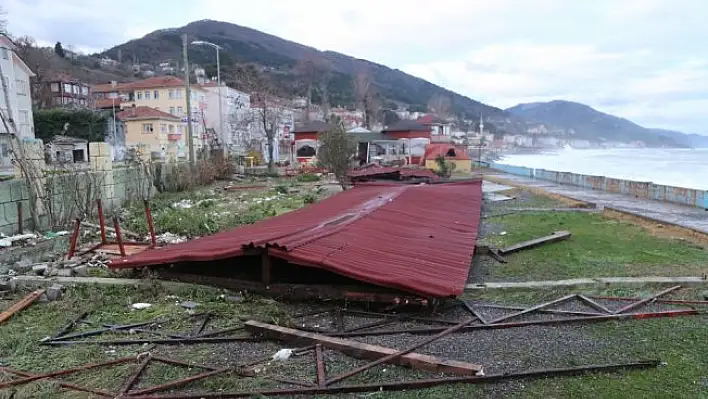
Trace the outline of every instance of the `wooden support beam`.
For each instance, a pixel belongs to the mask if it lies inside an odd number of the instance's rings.
[[[262,335],[268,338],[286,341],[294,341],[300,344],[317,344],[343,352],[353,357],[374,360],[399,353],[399,350],[373,345],[312,333],[251,320],[245,323],[246,330],[252,333]],[[392,364],[427,370],[435,372],[442,372],[466,375],[474,375],[482,370],[482,365],[443,359],[417,353],[409,353],[391,359]]]
[[[29,294],[21,300],[11,306],[5,311],[0,314],[0,325],[6,321],[15,314],[28,307],[38,299],[46,290],[37,290]]]
[[[568,231],[559,231],[547,236],[538,238],[526,241],[503,248],[498,249],[498,253],[503,256],[523,250],[537,247],[546,244],[560,241],[565,240],[571,237],[571,233]]]
[[[271,271],[272,267],[271,262],[271,257],[265,249],[261,256],[261,277],[263,285],[269,286],[271,282]]]

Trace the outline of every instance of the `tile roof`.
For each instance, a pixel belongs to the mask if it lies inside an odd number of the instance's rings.
[[[319,120],[315,120],[306,123],[301,126],[295,128],[293,133],[320,133],[329,131],[333,126],[323,121]]]
[[[115,116],[121,120],[153,119],[165,119],[179,121],[180,118],[168,113],[150,107],[144,106],[138,106],[134,107],[128,107],[124,109]]]
[[[404,132],[408,131],[425,132],[429,132],[430,128],[424,126],[416,121],[410,120],[401,120],[383,131],[384,133],[389,132]]]
[[[130,83],[129,85],[131,89],[135,90],[140,89],[146,89],[166,87],[183,87],[185,84],[184,80],[181,79],[174,76],[166,75],[168,76],[159,76],[146,79]]]
[[[433,114],[427,114],[417,119],[417,122],[424,125],[439,124],[449,124],[449,122],[444,120]]]
[[[367,283],[405,291],[424,296],[449,297],[462,295],[468,277],[477,236],[482,198],[481,180],[424,185],[380,184],[363,184],[307,207],[250,225],[174,245],[151,250],[112,261],[110,268],[127,268],[173,264],[183,262],[200,262],[200,271],[208,270],[211,261],[243,256],[249,248],[267,249],[271,256],[283,259],[292,264],[319,268]],[[234,269],[243,264],[232,262]],[[455,205],[440,207],[441,203]]]
[[[445,159],[464,160],[469,160],[471,159],[468,154],[466,149],[458,147],[452,144],[444,143],[435,143],[426,145],[424,155],[421,161],[423,163],[427,160],[434,160],[441,155],[445,157]],[[447,156],[449,150],[454,150],[455,156]]]
[[[120,108],[120,104],[124,102],[123,99],[119,98],[112,99],[108,98],[103,98],[95,100],[95,108],[102,109],[113,108],[114,104],[116,108]]]

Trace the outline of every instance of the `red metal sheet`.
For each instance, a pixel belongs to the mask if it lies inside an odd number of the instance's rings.
[[[469,272],[477,236],[482,198],[481,181],[463,181],[440,184],[426,185],[377,184],[361,185],[299,210],[243,227],[182,243],[147,251],[111,262],[110,268],[139,267],[170,264],[188,261],[208,261],[242,256],[247,248],[269,248],[270,254],[296,264],[321,268],[368,283],[403,290],[425,296],[448,297],[462,294]]]

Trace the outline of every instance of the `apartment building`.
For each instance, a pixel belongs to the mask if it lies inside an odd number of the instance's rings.
[[[205,119],[207,127],[214,129],[217,134],[224,149],[230,152],[238,153],[237,146],[243,141],[243,137],[247,136],[252,124],[252,116],[250,108],[250,95],[224,85],[219,88],[215,82],[209,82],[201,85],[206,92],[206,100]]]
[[[84,106],[89,106],[90,92],[90,86],[87,84],[67,74],[58,74],[45,84],[49,86],[49,90],[44,90],[48,98],[41,99],[37,99],[38,106],[43,107],[57,107],[69,105]]]
[[[0,64],[2,84],[0,84],[0,109],[6,121],[13,119],[21,139],[34,139],[34,128],[32,108],[32,100],[30,88],[30,78],[35,75],[16,53],[16,45],[6,36],[0,33]],[[11,144],[9,133],[4,124],[0,123],[0,173],[12,173]]]
[[[184,129],[181,119],[168,113],[147,106],[130,106],[119,112],[116,116],[124,125],[125,143],[126,149],[135,149],[140,157],[146,159],[176,160],[181,150],[184,154],[184,145],[182,141],[184,134],[178,132],[180,128]]]

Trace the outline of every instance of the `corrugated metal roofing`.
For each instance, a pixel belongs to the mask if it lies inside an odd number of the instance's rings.
[[[417,168],[387,167],[375,166],[363,167],[365,168],[350,170],[347,175],[352,179],[371,178],[369,179],[384,178],[389,178],[398,180],[405,178],[426,178],[432,180],[437,180],[438,176],[429,169]]]
[[[406,291],[425,296],[448,297],[462,294],[469,272],[477,236],[482,198],[481,181],[465,181],[431,185],[364,184],[299,210],[243,227],[186,242],[152,250],[113,261],[109,267],[116,268],[139,267],[187,262],[204,262],[241,256],[248,248],[268,248],[268,254],[296,264],[320,268],[368,283]]]

